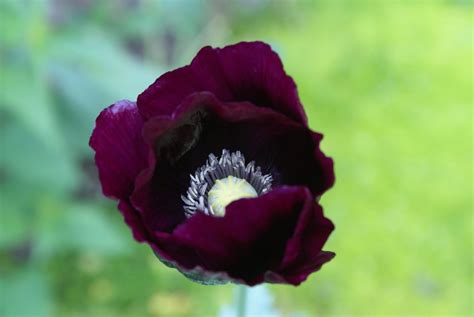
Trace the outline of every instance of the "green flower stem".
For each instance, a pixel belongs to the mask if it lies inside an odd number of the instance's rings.
[[[244,317],[246,316],[246,312],[247,292],[247,286],[243,285],[239,285],[238,288],[237,299],[236,304],[237,302],[237,307],[236,309],[237,313],[237,317]]]

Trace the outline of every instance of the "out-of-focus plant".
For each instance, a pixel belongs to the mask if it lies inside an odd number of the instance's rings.
[[[97,200],[98,187],[90,149],[87,142],[97,112],[120,96],[132,99],[161,72],[161,64],[172,65],[185,58],[187,50],[192,52],[204,42],[223,40],[228,34],[228,6],[194,0],[186,1],[135,1],[123,0],[111,2],[78,1],[74,0],[28,1],[5,0],[0,2],[0,150],[0,201],[1,205],[0,240],[0,297],[2,301],[1,312],[8,316],[49,316],[58,309],[53,293],[58,293],[56,265],[57,259],[66,259],[65,265],[70,265],[72,259],[90,254],[108,257],[129,252],[128,241],[118,234],[118,222],[111,221],[104,200]]]
[[[51,12],[53,3],[34,1],[3,1],[0,5],[0,18],[2,24],[0,56],[1,76],[0,103],[1,150],[0,163],[1,219],[0,241],[1,287],[2,308],[7,316],[50,316],[52,307],[51,291],[46,271],[48,261],[57,254],[67,252],[96,252],[102,254],[114,254],[124,251],[125,242],[109,222],[100,203],[95,200],[97,190],[93,176],[95,170],[90,166],[91,154],[85,142],[92,127],[92,120],[99,106],[109,104],[110,97],[118,93],[133,94],[158,71],[156,67],[146,66],[136,60],[129,50],[122,48],[119,39],[106,33],[95,23],[79,29],[69,21],[58,22]],[[128,75],[121,78],[108,76],[113,71]],[[23,301],[28,298],[28,305]]]

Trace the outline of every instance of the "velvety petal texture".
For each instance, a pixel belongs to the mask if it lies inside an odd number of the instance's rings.
[[[123,100],[115,103],[102,111],[96,121],[96,126],[91,136],[89,144],[95,151],[95,160],[99,173],[99,177],[104,195],[120,200],[118,207],[124,217],[124,219],[131,229],[136,240],[141,241],[145,241],[143,225],[136,210],[129,204],[129,197],[133,191],[135,179],[138,175],[147,165],[147,156],[148,150],[141,133],[143,127],[144,121],[135,103],[127,100]]]
[[[258,106],[271,108],[284,114],[296,121],[306,124],[307,119],[297,93],[297,89],[293,79],[286,74],[280,59],[267,43],[260,42],[243,42],[222,48],[203,47],[197,55],[189,65],[167,73],[160,77],[138,97],[138,106],[143,115],[148,118],[158,115],[168,115],[172,113],[185,97],[195,92],[206,91],[213,93],[216,97],[225,102],[246,101]]]
[[[232,203],[227,207],[225,217],[216,217],[198,213],[175,229],[172,234],[156,233],[156,250],[167,260],[173,262],[182,269],[186,270],[200,267],[211,274],[224,271],[234,282],[254,285],[264,282],[283,282],[298,285],[312,272],[318,269],[333,256],[321,252],[322,246],[333,229],[332,223],[322,215],[320,207],[316,204],[309,190],[303,187],[281,187],[256,199],[243,199]],[[303,260],[312,255],[321,256],[311,267],[302,267]],[[301,243],[303,238],[308,238],[307,244],[303,246]],[[293,264],[295,271],[288,270]]]
[[[147,149],[141,133],[143,127],[144,121],[134,102],[123,100],[112,105],[101,112],[96,121],[96,126],[91,136],[89,144],[95,151],[95,161],[98,169],[104,195],[119,199],[127,198],[133,190],[133,185],[137,176],[141,170],[147,166]]]
[[[323,215],[322,207],[317,203],[318,198],[334,184],[333,161],[320,150],[322,135],[309,129],[304,111],[298,97],[295,83],[285,72],[278,56],[267,44],[260,42],[244,42],[222,48],[204,47],[189,65],[164,74],[138,96],[137,103],[125,100],[117,102],[100,113],[89,143],[95,152],[95,159],[104,195],[118,200],[118,208],[136,240],[148,243],[162,262],[181,271],[187,277],[202,284],[217,284],[229,282],[254,285],[265,282],[298,285],[335,256],[333,252],[323,251],[323,247],[334,228],[332,222]],[[189,188],[192,175],[205,164],[211,153],[218,157],[223,150],[242,153],[247,163],[253,161],[263,174],[272,176],[271,189],[254,198],[237,199],[226,206],[224,216],[207,215],[199,206],[192,215],[185,213],[182,197]]]

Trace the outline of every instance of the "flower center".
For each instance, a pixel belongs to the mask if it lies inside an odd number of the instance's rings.
[[[228,176],[227,178],[216,180],[215,184],[211,189],[208,194],[208,203],[214,212],[215,215],[222,216],[225,214],[225,207],[232,202],[238,200],[242,198],[250,198],[257,197],[258,195],[254,188],[246,180],[242,179],[232,176]]]
[[[204,165],[197,169],[195,173],[190,175],[190,185],[185,195],[180,196],[184,203],[183,208],[187,217],[191,217],[195,213],[199,211],[209,215],[220,216],[225,216],[225,207],[232,202],[244,198],[250,198],[259,196],[271,190],[272,180],[271,174],[267,174],[263,175],[260,167],[256,166],[254,160],[246,164],[245,159],[240,151],[230,153],[229,151],[224,149],[220,158],[211,153]]]

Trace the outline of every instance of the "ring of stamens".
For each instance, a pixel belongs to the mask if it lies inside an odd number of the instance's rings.
[[[272,183],[273,179],[271,174],[262,174],[261,168],[252,161],[246,164],[245,159],[240,151],[233,152],[223,149],[220,158],[211,153],[204,165],[197,169],[195,173],[190,175],[190,185],[185,195],[180,196],[184,203],[183,208],[187,217],[190,217],[197,212],[202,212],[209,215],[223,216],[224,212],[221,208],[217,208],[215,203],[210,203],[208,199],[210,191],[217,188],[223,184],[230,184],[236,188],[240,188],[247,192],[254,190],[258,196],[266,193],[271,190]],[[254,196],[242,194],[240,198]],[[240,186],[235,187],[235,183]]]

